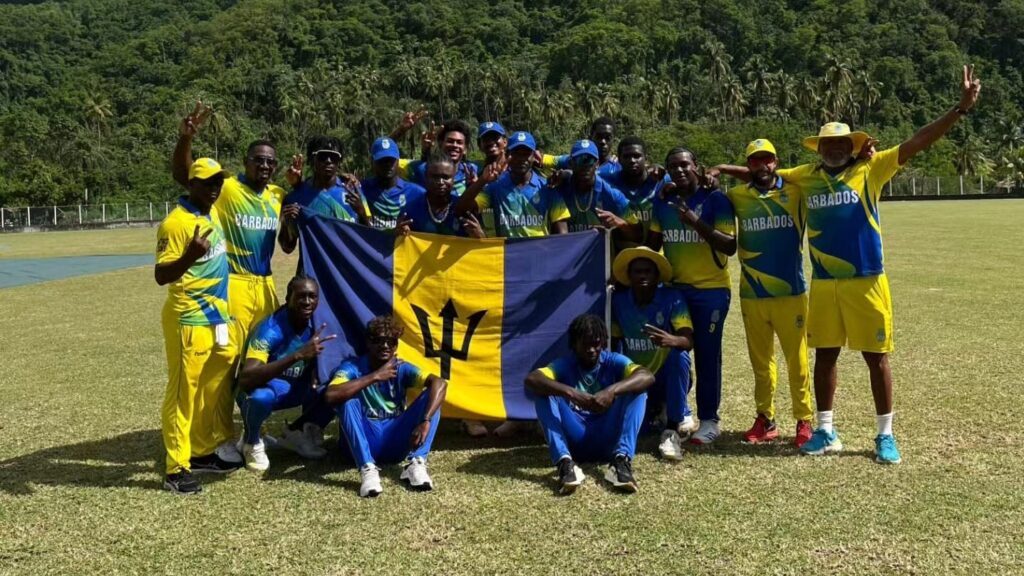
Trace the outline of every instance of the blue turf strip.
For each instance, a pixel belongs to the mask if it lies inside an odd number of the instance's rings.
[[[0,288],[32,284],[83,275],[94,274],[133,267],[153,265],[154,256],[150,254],[136,254],[132,255],[82,256],[35,259],[0,259]]]

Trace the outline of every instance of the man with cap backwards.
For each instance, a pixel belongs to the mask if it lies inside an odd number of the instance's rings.
[[[245,172],[236,176],[227,175],[212,215],[218,220],[224,235],[230,272],[228,305],[231,318],[231,338],[236,351],[240,349],[254,325],[277,309],[278,303],[271,267],[284,190],[270,182],[278,164],[275,147],[267,140],[256,140],[249,145],[244,160]],[[172,175],[179,184],[189,187],[189,172],[192,161],[192,141],[212,113],[212,108],[198,101],[192,112],[183,119],[179,127],[179,136],[172,158]],[[218,407],[214,435],[220,443],[217,450],[218,456],[231,463],[241,465],[242,458],[235,448],[232,415],[234,405],[230,390],[225,390],[223,395],[215,400]]]
[[[868,366],[876,413],[877,434],[875,438],[876,461],[885,464],[897,464],[902,460],[892,430],[892,379],[888,355],[893,350],[892,307],[887,278],[884,271],[878,203],[883,187],[907,161],[946,134],[962,115],[966,115],[976,103],[981,85],[971,66],[963,66],[960,103],[897,146],[869,155],[859,154],[863,147],[873,148],[874,142],[866,133],[853,131],[844,123],[828,123],[821,127],[818,135],[806,138],[802,144],[820,155],[820,161],[786,170],[778,170],[778,174],[801,189],[807,209],[807,227],[812,268],[807,326],[809,346],[815,348],[814,382],[818,427],[801,449],[802,454],[819,455],[842,450],[842,445],[833,423],[833,403],[837,377],[837,360],[843,346],[859,350]]]
[[[629,492],[636,492],[638,488],[632,472],[632,461],[646,406],[647,389],[654,383],[654,377],[648,370],[623,355],[606,350],[608,337],[604,321],[595,315],[587,314],[575,318],[569,326],[568,340],[572,353],[557,359],[547,366],[530,372],[525,381],[527,391],[535,400],[536,413],[546,435],[552,461],[557,467],[561,494],[573,493],[584,480],[584,474],[574,461],[610,461],[605,477],[614,487]]]
[[[223,438],[219,425],[220,397],[231,393],[231,369],[236,353],[228,328],[231,319],[228,308],[229,267],[226,243],[214,205],[220,195],[227,175],[215,160],[202,158],[195,161],[188,170],[188,196],[182,196],[158,228],[154,278],[159,285],[168,285],[168,297],[161,314],[168,368],[168,382],[161,411],[161,426],[166,455],[164,488],[179,494],[193,494],[201,491],[201,483],[191,475],[193,471],[227,472],[240,465],[220,458],[216,451]]]
[[[659,396],[666,407],[667,420],[659,445],[659,453],[667,460],[681,460],[683,456],[679,431],[692,429],[693,418],[686,400],[690,385],[690,360],[689,351],[692,347],[693,330],[686,304],[675,290],[659,285],[662,278],[672,278],[672,268],[664,256],[646,247],[633,247],[621,251],[613,262],[613,273],[616,280],[628,288],[624,290],[617,289],[612,298],[612,313],[611,334],[613,341],[612,350],[619,350],[633,361],[655,374],[655,383],[649,394]]]
[[[507,161],[490,164],[460,198],[456,206],[456,211],[459,216],[476,211],[493,209],[495,214],[496,235],[513,238],[545,236],[551,233],[564,233],[568,230],[566,222],[570,216],[562,198],[545,187],[546,179],[533,171],[533,154],[536,149],[535,139],[529,132],[514,132],[509,139]]]
[[[666,171],[670,179],[662,184],[653,203],[650,230],[646,244],[655,251],[663,250],[672,267],[672,277],[664,280],[678,290],[685,301],[692,319],[694,335],[694,361],[696,368],[696,402],[700,425],[689,441],[694,444],[710,444],[720,435],[719,416],[722,370],[722,335],[731,299],[731,284],[727,266],[728,257],[736,252],[734,212],[726,196],[719,189],[702,186],[696,155],[684,148],[671,149],[666,158]]]
[[[375,176],[363,180],[360,184],[360,192],[363,198],[366,211],[363,215],[372,227],[382,230],[395,230],[398,224],[399,217],[407,211],[407,205],[425,194],[424,187],[404,180],[398,176],[398,162],[400,155],[398,147],[394,140],[389,137],[381,137],[375,140],[371,148],[372,171]]]
[[[586,138],[574,143],[570,155],[569,167],[572,171],[571,176],[561,178],[554,189],[562,198],[570,214],[568,225],[569,232],[579,232],[598,226],[622,230],[625,236],[632,236],[632,228],[628,225],[636,222],[636,218],[629,210],[629,202],[622,194],[597,175],[598,151],[596,144]]]
[[[777,379],[774,340],[777,334],[786,360],[793,414],[796,424],[795,444],[800,447],[810,438],[812,413],[806,337],[807,298],[803,267],[803,242],[807,211],[799,188],[776,175],[777,157],[773,144],[765,139],[757,139],[747,145],[746,154],[751,183],[734,187],[728,193],[738,221],[738,254],[741,264],[740,297],[748,351],[754,375],[754,392],[757,414],[754,425],[743,437],[747,443],[773,442],[779,435],[774,418],[774,396]]]

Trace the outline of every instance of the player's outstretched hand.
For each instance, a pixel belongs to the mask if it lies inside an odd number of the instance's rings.
[[[210,105],[204,105],[200,99],[196,103],[192,112],[185,117],[181,122],[179,126],[179,134],[184,137],[189,138],[193,138],[197,134],[199,129],[212,113],[213,109]]]
[[[306,361],[315,359],[324,348],[324,343],[336,338],[336,335],[321,336],[321,334],[326,328],[327,324],[323,323],[316,331],[311,339],[309,340],[295,352],[296,360]]]
[[[973,65],[963,65],[963,77],[961,85],[962,92],[959,104],[959,108],[965,111],[969,111],[976,103],[980,93],[981,85],[980,79],[975,74]]]

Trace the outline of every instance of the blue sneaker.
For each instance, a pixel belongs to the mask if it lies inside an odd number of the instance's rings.
[[[896,443],[894,436],[890,434],[880,435],[875,437],[876,455],[875,461],[882,464],[899,464],[901,461],[901,456]]]
[[[838,452],[842,450],[842,444],[835,429],[830,433],[819,428],[815,429],[810,439],[805,442],[800,448],[800,453],[806,455],[823,455],[830,452]]]

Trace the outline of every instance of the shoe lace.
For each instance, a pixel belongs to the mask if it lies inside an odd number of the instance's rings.
[[[880,449],[886,451],[895,449],[895,443],[893,435],[883,435],[879,437],[879,445]]]

